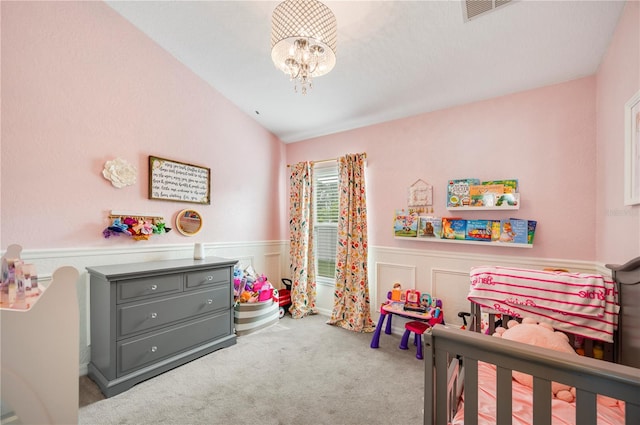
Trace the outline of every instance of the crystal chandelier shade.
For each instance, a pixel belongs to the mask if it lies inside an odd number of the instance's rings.
[[[312,78],[324,75],[332,70],[336,62],[337,25],[335,16],[327,6],[315,0],[286,0],[278,5],[272,14],[271,55],[275,66],[289,76],[290,80],[295,82],[295,90],[299,84],[304,95],[312,86]]]

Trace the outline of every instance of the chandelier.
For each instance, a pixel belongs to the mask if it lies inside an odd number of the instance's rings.
[[[271,56],[275,66],[289,76],[290,80],[294,83],[294,90],[298,93],[298,84],[303,95],[307,93],[307,89],[312,89],[312,78],[321,76],[331,71],[335,65],[336,57],[337,24],[334,14],[328,7],[316,0],[286,0],[277,6],[272,15],[271,49]]]

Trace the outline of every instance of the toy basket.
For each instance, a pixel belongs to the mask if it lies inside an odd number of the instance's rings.
[[[279,305],[272,298],[266,301],[251,303],[237,303],[234,308],[234,323],[237,336],[242,336],[266,327],[278,322],[279,316]]]

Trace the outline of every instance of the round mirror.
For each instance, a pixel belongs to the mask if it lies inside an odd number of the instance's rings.
[[[194,210],[186,209],[179,212],[176,218],[176,227],[178,231],[182,234],[186,236],[192,236],[197,234],[201,230],[202,226],[202,218],[199,212]]]

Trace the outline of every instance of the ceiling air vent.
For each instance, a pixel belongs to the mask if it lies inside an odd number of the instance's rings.
[[[511,3],[512,0],[463,0],[463,6],[464,20],[468,21],[479,16],[496,9],[507,4]]]

